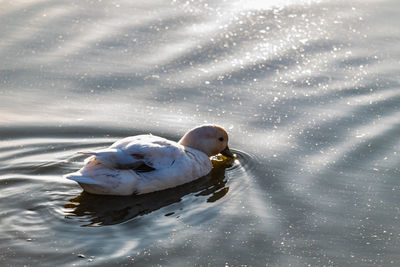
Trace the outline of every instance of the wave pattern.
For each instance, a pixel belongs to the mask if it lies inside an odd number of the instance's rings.
[[[92,261],[102,264],[173,265],[323,265],[332,266],[355,265],[395,265],[399,259],[398,205],[399,201],[399,133],[400,80],[398,74],[400,36],[396,1],[240,1],[219,2],[174,0],[169,2],[151,1],[118,2],[88,1],[73,2],[57,1],[4,2],[0,11],[0,103],[0,248],[0,262],[10,265],[43,264],[77,265]],[[232,168],[217,162],[213,173],[193,183],[161,193],[135,198],[97,197],[82,193],[78,186],[60,178],[64,174],[79,168],[83,157],[75,152],[84,149],[103,147],[124,136],[150,132],[177,140],[188,128],[205,122],[223,124],[231,134],[230,146],[236,149],[239,158]]]
[[[66,262],[79,263],[78,254],[87,254],[91,255],[90,261],[96,260],[99,264],[112,260],[118,260],[122,255],[143,249],[159,238],[167,238],[171,233],[189,226],[196,227],[200,223],[206,223],[216,218],[227,209],[236,209],[237,203],[229,201],[241,197],[236,194],[227,194],[232,186],[239,193],[246,188],[246,183],[239,183],[234,181],[243,176],[251,158],[243,152],[235,151],[239,158],[233,163],[228,163],[215,158],[213,162],[214,168],[210,174],[191,183],[172,189],[139,196],[126,197],[96,196],[85,193],[74,183],[62,178],[62,174],[73,171],[81,167],[84,158],[77,151],[104,147],[115,141],[119,137],[112,137],[105,130],[103,134],[94,128],[78,132],[80,128],[64,129],[79,136],[84,135],[87,130],[97,135],[89,138],[68,138],[63,134],[64,138],[59,137],[58,129],[31,129],[31,134],[39,137],[21,138],[10,138],[0,143],[1,179],[1,207],[3,211],[0,217],[2,228],[0,239],[2,251],[7,251],[3,256],[3,263],[10,262],[13,256],[23,253],[25,257],[33,259],[33,264],[42,264],[41,259],[44,253],[46,262],[62,264]],[[111,226],[116,224],[118,227],[88,231],[78,226]],[[4,136],[19,135],[18,129],[3,129]],[[107,240],[107,244],[99,251],[98,243]],[[61,260],[58,255],[59,251],[69,256]],[[24,259],[11,262],[24,264]],[[49,136],[43,138],[43,131]],[[109,131],[116,133],[115,128]]]

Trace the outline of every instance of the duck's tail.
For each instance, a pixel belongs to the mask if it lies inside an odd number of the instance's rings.
[[[103,184],[99,181],[95,180],[88,176],[83,176],[82,174],[78,173],[74,172],[76,173],[72,173],[65,175],[64,174],[64,178],[75,181],[81,184],[99,185]]]

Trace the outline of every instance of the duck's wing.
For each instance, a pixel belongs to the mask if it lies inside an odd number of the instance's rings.
[[[155,170],[156,169],[148,165],[144,162],[140,163],[142,164],[134,165],[136,166],[129,168],[135,170],[137,172],[150,172]]]
[[[147,171],[149,166],[152,170],[169,168],[174,162],[182,157],[183,151],[182,147],[178,143],[159,137],[150,135],[146,138],[141,138],[139,142],[133,141],[120,148],[123,152],[129,155],[137,160],[141,160],[146,166],[139,166],[138,169],[139,170]]]
[[[131,169],[140,172],[148,172],[153,170],[167,167],[173,164],[175,160],[179,157],[182,152],[177,143],[160,137],[149,135],[143,135],[139,136],[129,137],[116,142],[108,148],[102,150],[79,152],[81,153],[94,156],[87,160],[93,160],[93,157],[100,163],[109,168],[118,169]]]
[[[88,158],[88,161],[95,161],[95,163],[100,164],[112,169],[130,169],[134,170],[138,172],[146,172],[154,170],[151,166],[147,165],[143,158],[140,154],[129,154],[120,149],[110,148],[97,151],[86,151],[78,152],[81,154],[92,155],[93,157]]]

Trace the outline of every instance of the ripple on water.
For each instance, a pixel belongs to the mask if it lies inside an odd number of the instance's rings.
[[[218,157],[213,157],[213,170],[207,175],[190,183],[162,191],[143,195],[135,196],[118,197],[114,196],[101,196],[93,195],[83,192],[77,196],[71,198],[64,208],[68,210],[67,218],[79,217],[81,221],[86,221],[85,226],[101,226],[122,223],[137,217],[145,215],[165,207],[175,204],[172,209],[170,206],[165,214],[168,216],[177,216],[184,207],[192,205],[197,205],[205,201],[209,203],[215,202],[221,199],[228,193],[230,184],[234,183],[234,179],[239,179],[240,168],[243,168],[242,161],[246,164],[249,159],[246,154],[233,150],[237,155],[237,159],[233,161]],[[240,184],[245,186],[245,183]]]
[[[3,142],[0,150],[1,168],[4,174],[0,179],[1,186],[0,203],[1,210],[0,225],[2,225],[0,249],[8,249],[8,256],[19,254],[23,250],[25,255],[39,262],[40,255],[46,254],[46,259],[52,262],[66,262],[56,258],[57,252],[61,250],[70,255],[70,261],[74,262],[77,254],[95,255],[98,262],[109,260],[141,248],[160,239],[179,238],[179,231],[194,227],[201,231],[199,227],[225,214],[227,210],[239,210],[237,199],[249,189],[248,173],[255,167],[251,155],[239,150],[232,150],[237,156],[237,160],[228,160],[223,157],[213,157],[214,167],[210,174],[190,183],[170,189],[143,195],[121,197],[92,195],[83,192],[77,184],[62,178],[62,174],[73,171],[81,167],[85,156],[75,153],[80,150],[99,148],[109,145],[114,138],[79,139],[55,138],[48,137],[45,140],[41,138],[19,139]],[[108,241],[99,251],[98,242]],[[88,225],[93,229],[104,229],[102,230],[86,230]]]

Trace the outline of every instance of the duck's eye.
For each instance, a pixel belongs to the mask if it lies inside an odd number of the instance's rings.
[[[223,140],[224,142],[224,138],[222,137],[218,138],[218,140],[222,142]]]

